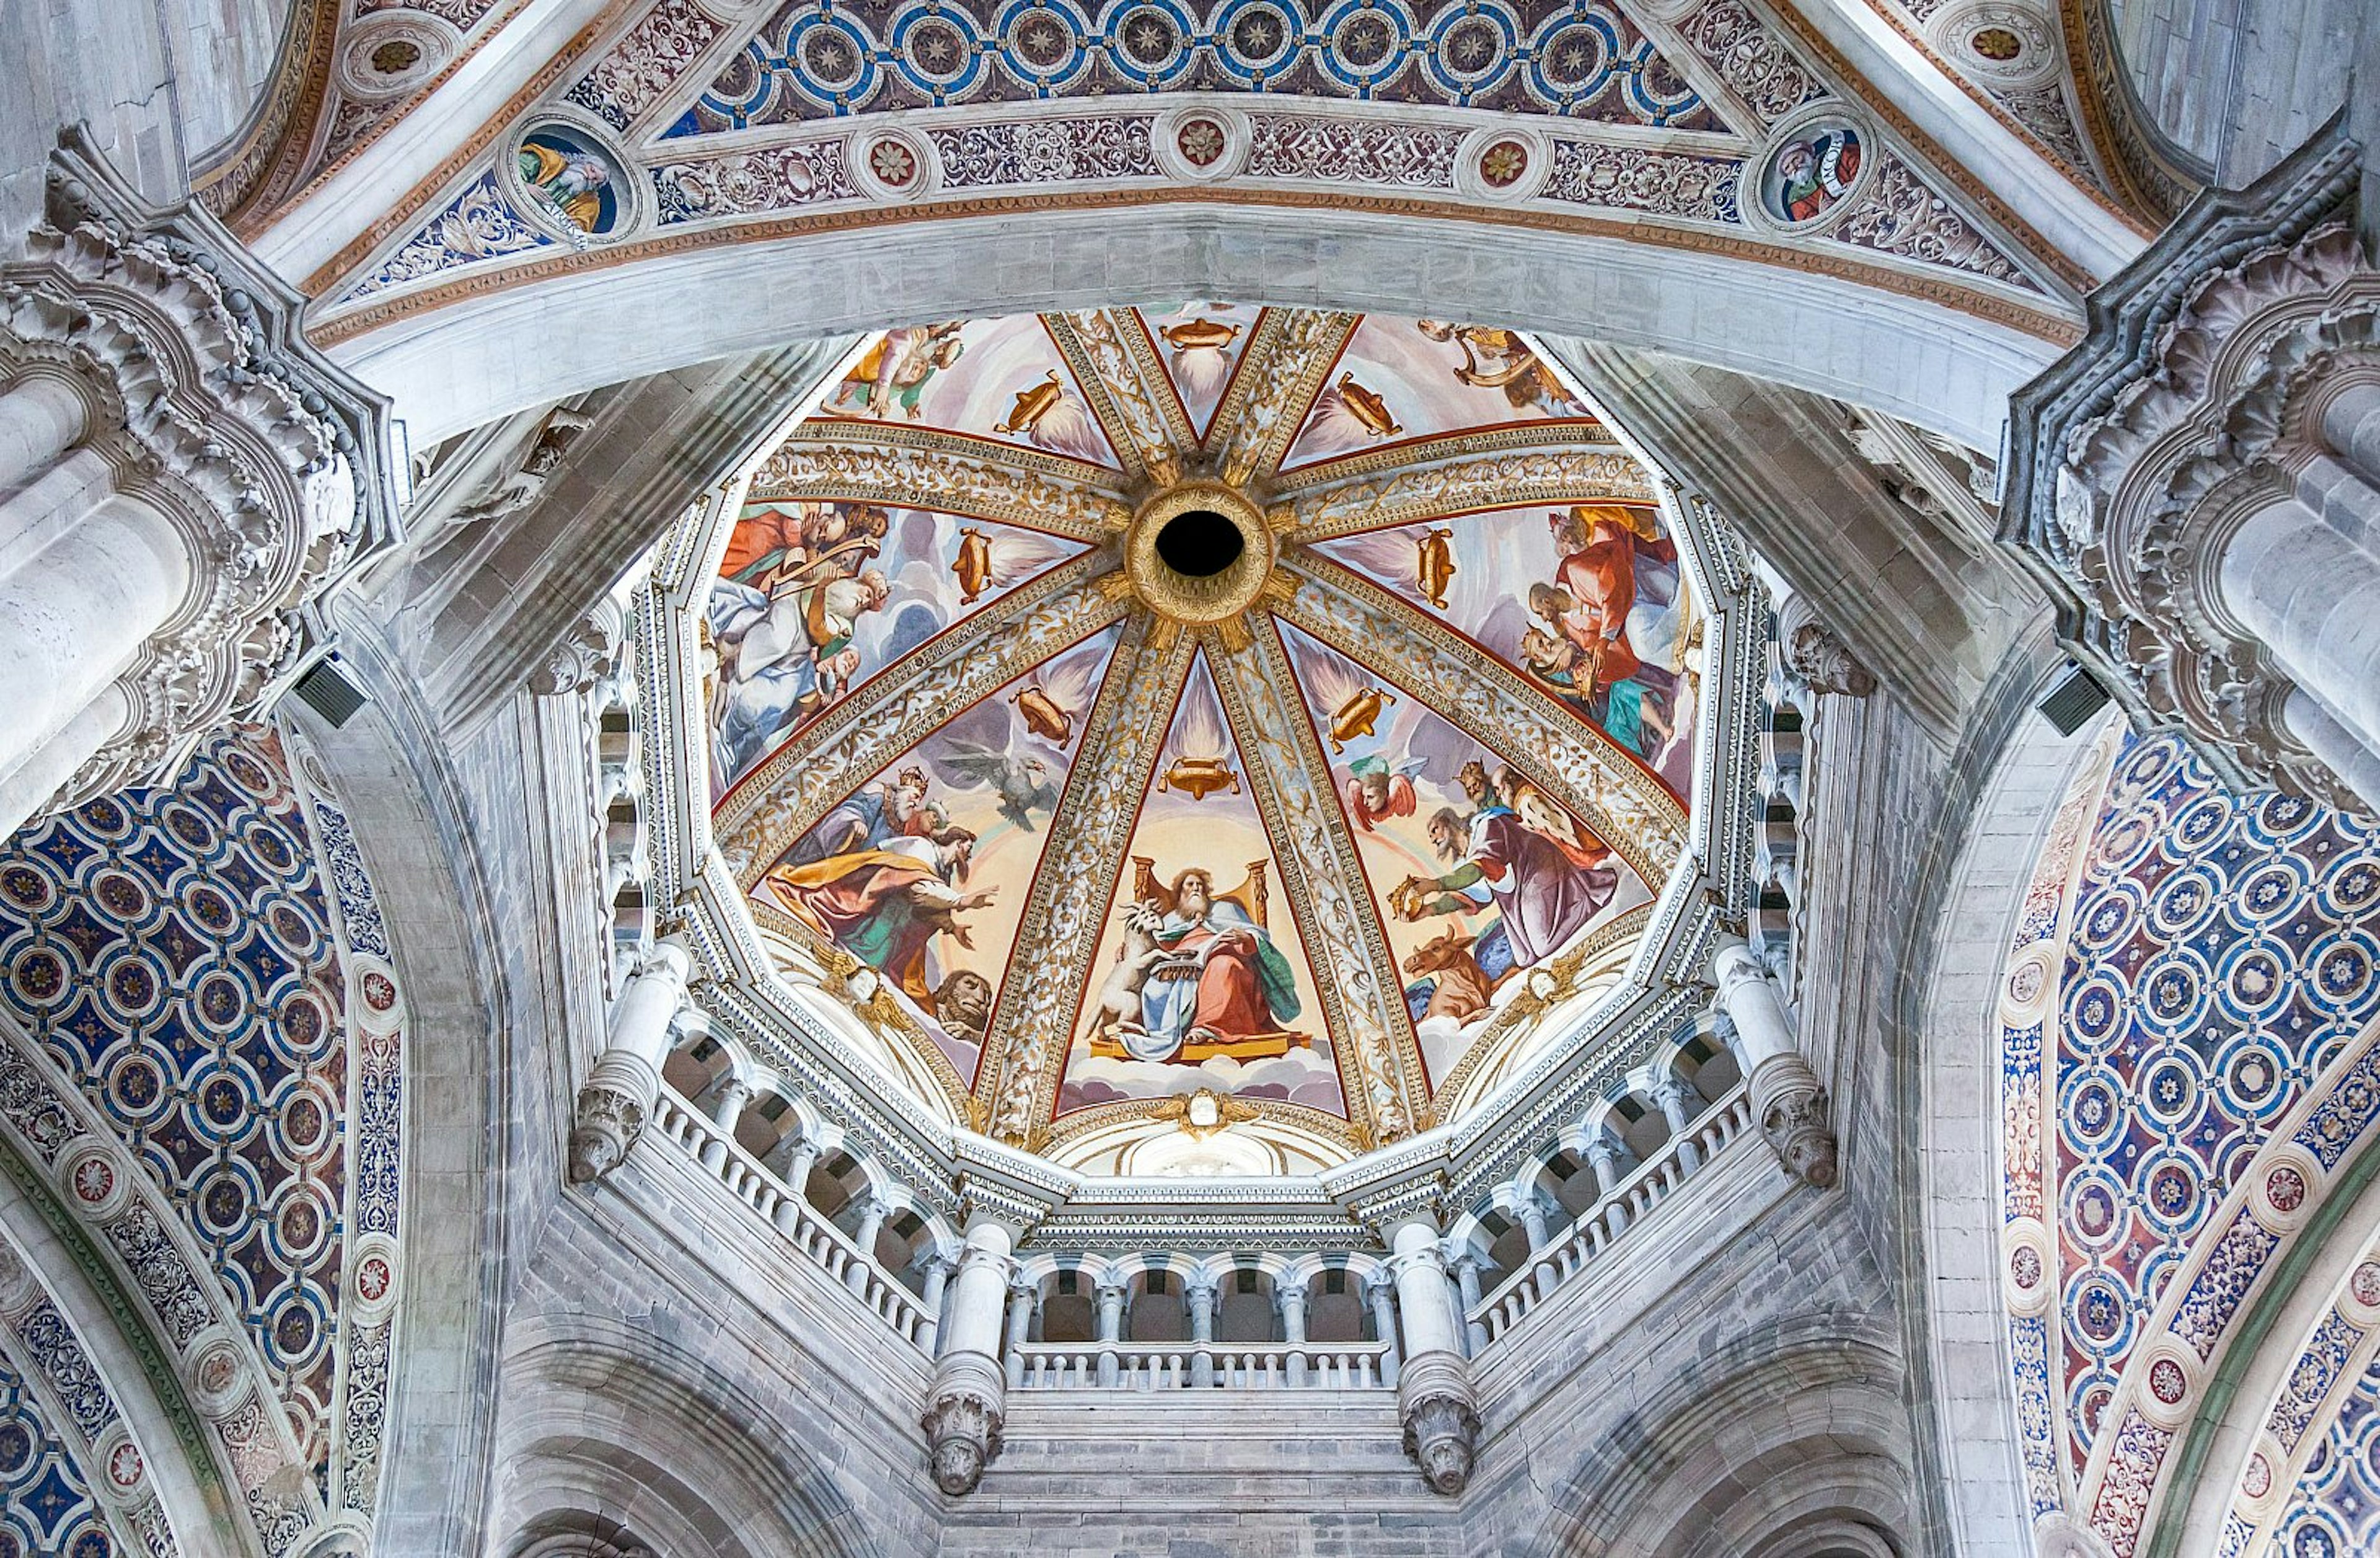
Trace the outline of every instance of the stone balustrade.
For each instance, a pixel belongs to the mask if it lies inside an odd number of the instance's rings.
[[[1748,1087],[1739,1084],[1684,1132],[1678,1135],[1580,1214],[1564,1235],[1543,1248],[1468,1310],[1467,1321],[1484,1330],[1490,1343],[1515,1325],[1559,1287],[1607,1250],[1631,1227],[1742,1134],[1753,1124],[1753,1104]]]
[[[719,1178],[732,1194],[774,1225],[799,1253],[855,1296],[904,1339],[930,1351],[937,1320],[909,1290],[882,1271],[874,1259],[709,1120],[665,1089],[656,1103],[653,1133],[675,1146]]]
[[[1152,1391],[1192,1388],[1360,1390],[1392,1389],[1396,1382],[1395,1349],[1390,1343],[1305,1344],[1149,1343],[1131,1344],[1027,1342],[1010,1359],[1010,1384],[1022,1389],[1113,1389]],[[1211,1373],[1196,1366],[1202,1357],[1210,1362]],[[1111,1375],[1101,1367],[1108,1358],[1115,1360]]]

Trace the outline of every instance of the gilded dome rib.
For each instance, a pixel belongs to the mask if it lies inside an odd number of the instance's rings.
[[[1415,630],[1409,607],[1345,568],[1310,554],[1284,556],[1281,566],[1302,582],[1280,611],[1283,619],[1342,652],[1368,661],[1387,654],[1409,679],[1405,684],[1424,703],[1475,740],[1492,731],[1511,761],[1606,839],[1648,884],[1661,882],[1687,846],[1686,819],[1675,797],[1590,722],[1578,718],[1513,674],[1484,651],[1451,640],[1451,636]]]
[[[907,748],[995,688],[1123,615],[1125,605],[1098,585],[1113,560],[1102,552],[1068,561],[894,663],[833,707],[755,768],[724,800],[713,822],[714,838],[747,889],[829,809]]]
[[[984,1101],[988,1134],[1014,1144],[1026,1144],[1051,1115],[1062,1062],[1112,890],[1196,646],[1188,635],[1173,634],[1162,644],[1150,641],[1141,616],[1101,689],[1050,827],[1053,842],[1034,881],[1004,986],[987,1034],[979,1097]]]
[[[1328,373],[1353,335],[1361,315],[1307,310],[1268,310],[1257,327],[1256,335],[1208,432],[1208,448],[1216,451],[1215,468],[1222,480],[1234,485],[1262,484],[1272,478],[1313,405]]]
[[[1338,1061],[1351,1118],[1367,1126],[1374,1145],[1397,1140],[1430,1124],[1428,1096],[1393,959],[1380,929],[1335,797],[1330,772],[1307,721],[1284,691],[1296,686],[1276,631],[1269,618],[1252,625],[1248,647],[1236,654],[1209,649],[1224,709],[1249,773],[1257,809],[1271,839],[1305,945],[1322,966],[1322,998],[1339,1047]]]

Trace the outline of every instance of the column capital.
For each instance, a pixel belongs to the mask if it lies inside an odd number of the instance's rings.
[[[393,543],[396,501],[387,468],[387,404],[308,344],[300,324],[306,302],[196,202],[152,206],[79,131],[51,157],[45,213],[24,240],[23,258],[0,264],[0,388],[35,364],[81,401],[83,430],[69,444],[100,451],[115,469],[148,475],[120,497],[157,525],[188,563],[186,595],[114,680],[129,714],[66,779],[48,809],[169,777],[205,732],[264,709],[314,663],[328,636],[316,603],[334,582]]]
[[[2310,741],[2291,700],[2306,681],[2313,712],[2371,687],[2375,668],[2367,664],[2290,664],[2234,595],[2226,557],[2263,516],[2289,502],[2303,460],[2324,450],[2315,420],[2298,414],[2313,390],[2380,361],[2372,299],[2380,283],[2349,223],[2360,181],[2359,149],[2341,122],[2315,136],[2243,189],[2192,205],[2157,241],[2094,293],[2091,329],[2081,344],[2012,397],[2003,532],[2059,596],[2059,640],[2139,724],[2180,730],[2225,785],[2240,791],[2275,785],[2335,805],[2363,809],[2337,762],[2369,769],[2371,731],[2331,730]],[[2323,627],[2301,614],[2322,608],[2291,598],[2278,604],[2301,627]],[[2278,566],[2321,566],[2307,547],[2290,545]],[[2367,593],[2349,589],[2346,611],[2366,612]]]

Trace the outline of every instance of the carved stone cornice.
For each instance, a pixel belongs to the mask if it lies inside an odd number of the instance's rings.
[[[1643,466],[1622,448],[1584,449],[1528,449],[1470,455],[1440,464],[1402,468],[1377,478],[1361,478],[1305,492],[1273,505],[1268,518],[1293,542],[1320,541],[1393,526],[1439,519],[1493,507],[1596,503],[1652,504],[1656,495]]]
[[[2014,397],[2009,493],[2001,536],[2049,586],[2059,603],[2059,637],[2143,726],[2179,729],[2226,782],[2242,789],[2275,784],[2336,804],[2353,804],[2338,779],[2288,728],[2281,711],[2295,688],[2219,598],[2216,574],[2224,548],[2250,514],[2289,494],[2295,468],[2316,452],[2304,428],[2303,394],[2314,381],[2360,362],[2380,363],[2380,285],[2345,226],[2325,225],[2355,190],[2357,157],[2336,123],[2245,192],[2208,195],[2125,273],[2092,298],[2089,338]]]
[[[78,137],[69,137],[49,170],[46,214],[26,239],[26,258],[0,266],[0,384],[37,373],[69,389],[83,406],[82,446],[105,459],[115,491],[158,516],[183,545],[191,580],[184,598],[116,679],[133,717],[63,785],[51,804],[60,808],[171,773],[207,729],[258,710],[286,687],[328,633],[313,605],[333,583],[390,540],[395,509],[382,465],[387,406],[305,344],[298,322],[306,301],[257,264],[213,218],[193,202],[164,209],[149,205]]]

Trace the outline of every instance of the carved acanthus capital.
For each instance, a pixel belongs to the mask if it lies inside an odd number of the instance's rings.
[[[577,1102],[569,1145],[569,1177],[572,1184],[588,1184],[603,1177],[624,1162],[628,1150],[642,1131],[646,1121],[646,1103],[627,1089],[591,1082],[581,1089]]]
[[[572,1184],[588,1185],[607,1175],[623,1162],[650,1118],[659,1087],[659,1075],[638,1056],[614,1048],[599,1056],[578,1093],[575,1106],[569,1145],[568,1176]]]
[[[1467,1361],[1453,1352],[1430,1350],[1405,1359],[1398,1384],[1403,1450],[1420,1468],[1425,1480],[1434,1491],[1450,1496],[1462,1492],[1473,1470],[1480,1423]]]
[[[963,1496],[976,1490],[985,1467],[1000,1455],[1004,1419],[1005,1379],[997,1362],[979,1353],[961,1352],[947,1355],[940,1361],[929,1404],[919,1420],[928,1439],[931,1474],[940,1491],[952,1497]]]
[[[1828,1096],[1806,1061],[1796,1053],[1769,1057],[1755,1067],[1752,1079],[1753,1104],[1763,1134],[1783,1167],[1797,1178],[1820,1189],[1835,1185],[1838,1175],[1838,1145],[1828,1119]]]
[[[280,285],[201,209],[151,207],[84,146],[60,151],[50,174],[48,213],[26,238],[24,258],[0,265],[0,394],[34,375],[67,388],[81,404],[82,429],[73,446],[103,458],[113,491],[159,521],[188,560],[187,592],[115,681],[130,716],[56,792],[54,809],[168,775],[206,731],[258,710],[290,681],[321,632],[310,606],[333,579],[385,541],[394,504],[379,465],[385,407],[304,343],[295,323],[304,300]]]
[[[528,690],[540,696],[584,695],[612,672],[617,663],[626,624],[625,613],[617,603],[607,598],[570,628],[528,679]]]
[[[2007,510],[2007,536],[2065,595],[2061,636],[2139,721],[2181,730],[2227,783],[2241,788],[2275,784],[2335,805],[2355,798],[2286,723],[2284,711],[2297,687],[2222,597],[2221,558],[2242,525],[2261,510],[2291,498],[2299,470],[2323,452],[2315,416],[2321,385],[2380,371],[2380,280],[2337,214],[2355,187],[2354,147],[2317,140],[2245,192],[2228,195],[2182,222],[2096,298],[2092,336],[2017,397],[2012,448],[2024,465]]]

